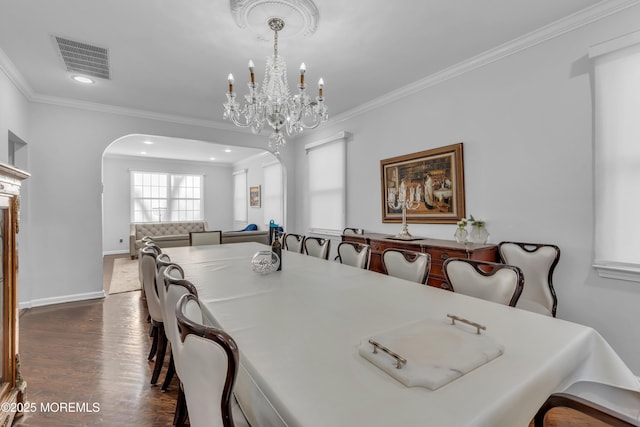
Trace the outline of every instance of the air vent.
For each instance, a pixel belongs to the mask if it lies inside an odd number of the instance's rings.
[[[75,72],[103,79],[110,79],[109,58],[108,49],[91,45],[86,43],[71,40],[56,36],[55,39],[59,48],[60,53],[68,71]]]

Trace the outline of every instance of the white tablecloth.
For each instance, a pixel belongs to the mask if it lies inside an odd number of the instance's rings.
[[[580,380],[590,380],[640,390],[638,380],[599,334],[592,328],[485,301],[304,255],[283,251],[283,270],[263,277],[251,271],[250,260],[255,251],[267,248],[257,243],[233,244],[164,249],[171,259],[183,266],[187,278],[195,284],[211,319],[234,337],[240,349],[241,367],[236,387],[237,398],[253,425],[326,426],[526,426],[549,394]],[[444,319],[448,312],[485,325],[489,334],[505,348],[503,355],[434,391],[419,387],[406,387],[360,356],[357,348],[366,337],[422,319]]]

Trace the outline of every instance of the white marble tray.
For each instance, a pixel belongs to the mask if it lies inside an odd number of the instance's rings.
[[[440,321],[428,319],[383,332],[367,338],[358,346],[360,355],[408,387],[417,386],[435,390],[461,376],[503,354],[503,347],[495,343],[486,332],[476,334],[476,328],[460,323],[453,325],[449,319]],[[403,367],[397,369],[398,361],[380,349],[374,354],[371,339],[407,360]]]

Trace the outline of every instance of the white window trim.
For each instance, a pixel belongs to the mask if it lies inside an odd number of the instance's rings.
[[[627,281],[640,282],[640,267],[636,264],[632,264],[596,259],[592,264],[598,273],[600,277]],[[600,43],[589,48],[588,57],[592,59],[623,49],[640,44],[640,31],[635,31],[608,41]],[[595,199],[597,204],[597,194]]]
[[[322,146],[336,141],[343,140],[344,144],[343,148],[344,150],[344,169],[342,187],[342,194],[343,202],[342,213],[341,211],[343,226],[346,222],[346,182],[347,178],[346,169],[347,162],[346,155],[346,143],[351,139],[352,135],[350,132],[342,131],[334,135],[314,142],[309,143],[304,146],[306,155],[312,150]],[[310,226],[308,232],[310,234],[337,236],[342,234],[343,228],[338,230],[314,228]]]

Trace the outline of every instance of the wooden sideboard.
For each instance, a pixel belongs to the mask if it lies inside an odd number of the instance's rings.
[[[381,257],[382,253],[385,249],[392,248],[428,253],[431,255],[431,268],[427,284],[432,286],[441,288],[445,281],[443,270],[443,262],[449,258],[463,258],[495,262],[497,261],[497,245],[489,244],[463,244],[450,240],[433,239],[420,237],[414,240],[403,240],[393,239],[393,235],[377,233],[367,233],[363,234],[350,234],[342,235],[342,240],[363,243],[371,246],[371,257],[369,269],[373,271],[384,273]]]

